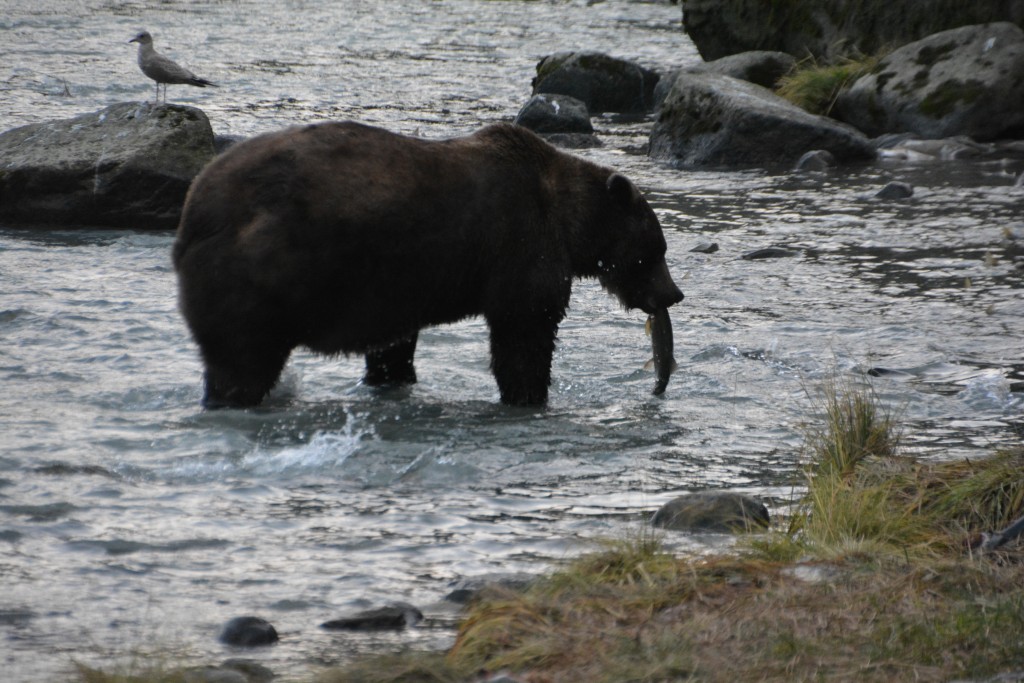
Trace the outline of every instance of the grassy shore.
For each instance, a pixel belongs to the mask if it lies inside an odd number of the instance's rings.
[[[1016,541],[997,551],[981,551],[983,534],[1005,528],[1024,513],[1024,448],[1003,450],[973,461],[921,462],[901,455],[898,422],[866,387],[830,386],[823,391],[821,424],[806,432],[805,496],[769,533],[747,536],[730,552],[708,557],[677,557],[663,550],[655,531],[645,531],[578,559],[520,592],[493,590],[470,605],[452,649],[446,653],[415,653],[364,660],[322,675],[320,683],[457,683],[484,680],[492,673],[507,672],[523,683],[609,683],[682,681],[943,681],[985,678],[1001,672],[1024,670],[1024,552]],[[172,678],[114,678],[83,670],[83,682],[180,680]]]

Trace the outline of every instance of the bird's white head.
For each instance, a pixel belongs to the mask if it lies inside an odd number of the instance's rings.
[[[129,43],[136,42],[142,45],[151,45],[153,41],[152,37],[148,31],[141,31],[130,40],[128,41]]]

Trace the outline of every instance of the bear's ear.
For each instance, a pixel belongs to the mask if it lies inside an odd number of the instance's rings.
[[[639,198],[640,193],[630,180],[618,173],[613,173],[608,178],[606,182],[607,189],[613,200],[620,204],[627,205],[631,204]]]

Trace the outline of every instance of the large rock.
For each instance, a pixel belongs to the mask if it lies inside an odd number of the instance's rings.
[[[758,529],[762,529],[768,526],[770,520],[768,510],[759,500],[741,493],[725,491],[701,491],[680,496],[664,504],[652,517],[651,523],[655,526],[681,531],[725,533]]]
[[[927,138],[944,138],[963,134],[980,141],[1024,137],[1024,30],[1013,24],[1004,22],[958,28],[941,32],[899,48],[883,59],[871,73],[857,80],[836,102],[835,115],[873,136],[896,132],[911,132]]]
[[[208,119],[202,111],[186,106],[142,103],[119,103],[95,112],[68,119],[23,126],[0,134],[0,220],[13,224],[64,225],[146,228],[174,228],[178,221],[185,195],[192,179],[214,155],[214,136]]]
[[[701,68],[706,71],[734,77],[769,88],[774,88],[778,81],[796,66],[796,59],[788,53],[775,51],[752,51],[731,55],[705,63]]]
[[[523,126],[539,134],[572,133],[592,134],[594,130],[586,105],[581,101],[568,95],[548,94],[540,94],[532,97],[520,111],[514,121],[516,125]]]
[[[940,31],[972,24],[1001,21],[1024,25],[1024,0],[788,0],[784,2],[760,0],[682,0],[684,28],[704,59],[710,61],[732,54],[754,50],[778,50],[803,58],[810,55],[821,60],[859,53],[872,54],[887,46],[902,45]]]
[[[726,76],[704,73],[682,73],[677,77],[660,110],[658,119],[651,132],[650,157],[666,160],[680,167],[719,166],[791,166],[805,153],[812,150],[828,150],[839,162],[875,158],[875,149],[863,134],[846,125],[827,118],[810,114],[762,87]]]
[[[654,101],[655,109],[660,108],[679,73],[707,72],[725,75],[769,88],[774,88],[778,81],[795,67],[796,59],[787,53],[764,51],[755,51],[733,55],[699,65],[671,72],[661,77],[654,90]]]
[[[610,112],[636,114],[652,111],[654,101],[654,90],[659,78],[658,74],[632,62],[595,52],[563,52],[545,57],[536,67],[537,75],[533,80],[533,94],[547,93],[567,95],[583,102],[591,114]]]
[[[279,638],[275,628],[263,618],[252,616],[235,617],[228,621],[223,628],[218,638],[222,642],[229,645],[247,647],[269,645],[277,642]]]

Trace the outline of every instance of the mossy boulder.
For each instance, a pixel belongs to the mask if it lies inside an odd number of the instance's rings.
[[[185,195],[192,180],[214,155],[214,137],[209,120],[201,110],[187,106],[126,102],[72,118],[22,126],[0,134],[0,219],[13,224],[173,229],[177,225]]]
[[[701,491],[680,496],[663,505],[652,517],[651,523],[655,526],[681,531],[726,533],[767,528],[769,521],[768,509],[759,500],[744,494],[726,491]]]
[[[958,28],[941,32],[904,46],[888,55],[868,74],[857,80],[836,102],[835,115],[872,136],[900,132],[910,132],[930,139],[964,135],[981,141],[1024,137],[1024,30],[1013,24],[1002,22]]]
[[[885,47],[902,45],[940,31],[972,24],[1001,21],[1024,25],[1024,0],[813,0],[682,0],[684,28],[705,60],[713,60],[732,54],[754,50],[778,50],[802,58],[809,56],[825,60],[856,54],[872,54]]]
[[[537,74],[533,81],[533,94],[551,93],[570,96],[583,102],[591,114],[611,112],[615,113],[638,114],[652,111],[654,102],[654,90],[660,75],[631,61],[621,59],[597,52],[564,52],[550,55],[539,62],[536,68]]]
[[[839,162],[873,159],[876,153],[868,139],[858,131],[842,123],[806,112],[761,86],[718,74],[684,72],[677,76],[660,110],[651,134],[649,155],[654,158],[665,160],[678,167],[735,166],[790,167],[809,150],[826,150]]]

